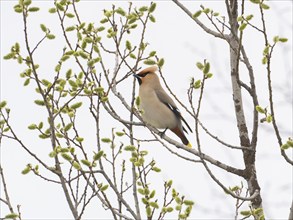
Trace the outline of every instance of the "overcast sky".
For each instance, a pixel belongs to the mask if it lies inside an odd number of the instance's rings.
[[[229,74],[229,51],[226,43],[205,33],[171,1],[158,1],[155,16],[157,22],[148,26],[146,37],[150,50],[156,50],[158,55],[165,59],[163,73],[169,85],[181,100],[187,104],[186,90],[192,77],[198,77],[199,73],[195,65],[197,61],[209,60],[214,77],[207,84],[202,113],[202,120],[213,133],[232,144],[238,145],[238,136],[233,107]],[[11,121],[20,138],[31,147],[35,153],[43,156],[44,160],[52,162],[48,155],[50,148],[34,134],[26,129],[28,125],[37,121],[44,120],[45,113],[32,103],[38,97],[34,92],[34,86],[23,87],[23,80],[19,76],[24,67],[13,61],[3,61],[2,57],[10,51],[10,47],[17,41],[24,50],[24,39],[22,17],[14,12],[13,7],[18,1],[0,1],[1,14],[1,100],[7,100],[11,111]],[[24,176],[20,173],[27,163],[37,163],[14,142],[4,140],[1,146],[1,164],[5,172],[12,203],[21,205],[22,217],[26,219],[71,219],[71,214],[60,186],[43,181],[31,174]],[[196,202],[190,219],[233,219],[235,200],[228,197],[209,177],[203,167],[180,160],[158,144],[141,146],[149,151],[149,158],[154,158],[163,171],[154,178],[154,185],[159,184],[168,179],[173,179],[175,187],[189,198]],[[283,140],[293,135],[292,130],[292,1],[278,1],[268,1],[271,8],[266,14],[269,38],[278,35],[289,39],[286,44],[278,45],[273,56],[272,74],[275,91],[276,114]],[[257,172],[267,219],[287,219],[292,198],[292,169],[281,157],[271,126],[260,123],[257,154]],[[61,54],[64,43],[56,15],[49,14],[47,9],[53,7],[53,1],[36,1],[35,5],[42,9],[38,12],[29,16],[28,20],[30,39],[33,44],[41,38],[42,32],[38,26],[43,22],[56,36],[55,41],[47,41],[41,46],[36,54],[38,62],[42,69],[42,76],[49,78]],[[247,28],[244,37],[244,44],[255,71],[259,102],[264,107],[269,106],[268,99],[265,68],[261,63],[263,44],[263,37],[253,29]],[[78,9],[82,20],[98,24],[103,15],[103,9],[110,9],[112,4],[128,9],[128,1],[96,1],[92,0],[79,2]],[[241,152],[228,150],[203,135],[204,151],[214,157],[235,166],[243,167]],[[224,1],[181,1],[193,12],[197,11],[202,3],[226,16]],[[84,218],[103,219],[110,217],[110,213],[99,207],[99,203],[96,203],[85,212]],[[219,170],[215,170],[216,175],[228,186],[239,185],[241,180]],[[105,136],[110,136],[112,126],[122,130],[122,126],[116,122],[111,123],[105,117],[103,131]],[[245,94],[243,98],[246,108],[248,122],[251,129],[250,98]],[[257,14],[257,7],[247,1],[246,8],[248,14]],[[119,88],[126,95],[132,82],[131,78]],[[86,118],[79,123],[82,130],[91,130]],[[139,137],[144,137],[147,128],[138,127],[136,131]],[[148,5],[151,1],[133,1],[134,6]],[[7,212],[7,208],[1,203],[0,217]],[[134,42],[140,38],[131,34],[130,39]],[[259,16],[255,15],[254,21],[259,25]],[[247,81],[246,71],[240,74]],[[194,138],[190,135],[191,142],[195,143]],[[176,139],[170,132],[166,134]],[[183,114],[189,120],[184,110]]]

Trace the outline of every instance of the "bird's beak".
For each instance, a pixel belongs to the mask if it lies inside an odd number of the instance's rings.
[[[137,75],[137,74],[133,74],[133,75],[137,80],[139,84],[140,86],[142,82],[141,78]]]

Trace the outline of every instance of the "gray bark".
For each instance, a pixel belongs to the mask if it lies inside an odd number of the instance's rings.
[[[293,220],[293,201],[292,201],[290,209],[289,217],[288,220]]]
[[[238,14],[238,3],[234,0],[230,0],[230,2],[226,1],[227,8],[229,16],[229,20],[231,29],[230,38],[230,59],[231,77],[233,97],[234,106],[241,147],[251,148],[245,116],[242,101],[242,95],[240,82],[239,77],[239,56],[241,47],[240,42],[238,35],[238,20],[237,22]],[[256,172],[255,161],[255,151],[243,151],[243,155],[245,166],[245,178],[247,182],[250,195],[253,195],[256,190],[260,191],[260,187],[258,183]],[[252,208],[262,208],[262,199],[260,193],[252,201]]]

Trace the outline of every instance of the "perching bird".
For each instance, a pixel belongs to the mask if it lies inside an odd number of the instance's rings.
[[[189,147],[192,147],[190,143],[186,137],[184,133],[185,131],[187,134],[187,130],[182,126],[182,121],[184,122],[188,129],[192,132],[191,128],[189,126],[182,116],[179,110],[174,102],[169,95],[165,92],[160,83],[159,78],[156,73],[157,67],[153,66],[140,71],[138,74],[134,74],[134,77],[136,77],[140,86],[139,88],[140,106],[143,111],[142,116],[143,120],[153,126],[159,129],[164,129],[163,134],[168,128],[179,137],[183,143]]]

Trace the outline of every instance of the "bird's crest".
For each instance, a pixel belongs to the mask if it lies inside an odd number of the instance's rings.
[[[137,74],[139,75],[150,72],[153,73],[155,73],[158,69],[158,67],[156,66],[153,66],[149,67],[145,69],[144,69]]]

